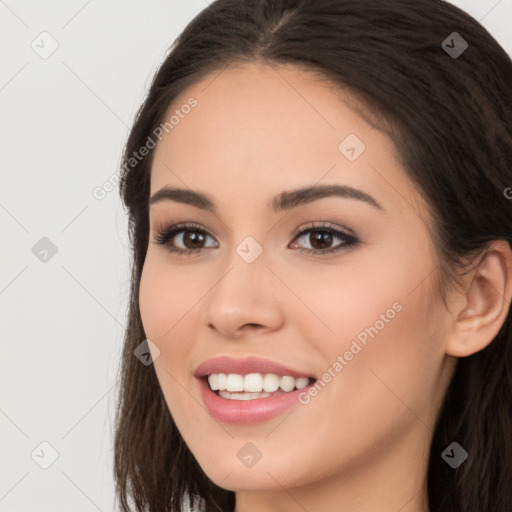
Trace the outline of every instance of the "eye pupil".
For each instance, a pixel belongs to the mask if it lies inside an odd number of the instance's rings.
[[[192,231],[186,231],[183,237],[183,240],[186,247],[190,249],[200,248],[201,246],[201,242],[204,242],[204,235],[200,233]],[[192,247],[188,245],[188,242],[191,242]]]
[[[310,241],[312,246],[316,249],[324,249],[332,244],[332,233],[324,231],[318,231],[310,233]],[[316,242],[320,242],[320,247],[316,246]]]

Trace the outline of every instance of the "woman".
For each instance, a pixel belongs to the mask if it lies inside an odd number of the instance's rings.
[[[133,261],[131,295],[115,441],[117,495],[123,510],[176,511],[187,510],[228,511],[475,512],[512,510],[512,341],[510,303],[512,295],[512,205],[507,192],[512,184],[512,62],[506,53],[482,26],[461,10],[440,0],[216,0],[185,28],[157,73],[129,136],[122,165],[121,193],[129,214]]]

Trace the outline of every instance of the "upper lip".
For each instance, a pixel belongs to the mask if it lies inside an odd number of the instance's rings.
[[[203,377],[213,373],[238,374],[245,375],[251,373],[259,373],[266,374],[270,373],[282,376],[291,376],[296,378],[303,377],[309,377],[314,379],[316,378],[307,372],[294,369],[271,360],[253,356],[242,358],[235,358],[231,356],[219,356],[207,360],[200,364],[196,369],[194,373],[195,377]]]

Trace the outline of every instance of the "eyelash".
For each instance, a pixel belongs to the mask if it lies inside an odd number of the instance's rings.
[[[311,232],[325,232],[330,233],[333,237],[341,239],[344,243],[329,249],[320,250],[305,248],[297,248],[301,253],[322,255],[335,253],[358,245],[359,241],[354,237],[325,224],[321,224],[312,226],[299,231],[295,234],[293,240],[301,237],[305,234]],[[175,254],[180,255],[190,256],[201,251],[206,248],[190,249],[184,249],[172,247],[169,242],[173,237],[182,232],[191,231],[206,236],[211,236],[201,226],[189,223],[181,223],[169,227],[158,232],[158,236],[155,239],[155,243],[159,245],[165,246],[168,251]]]

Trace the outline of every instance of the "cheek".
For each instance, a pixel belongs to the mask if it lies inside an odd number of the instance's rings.
[[[176,330],[182,329],[182,322],[186,321],[193,309],[207,291],[207,285],[197,278],[197,274],[185,266],[171,266],[167,260],[163,251],[159,255],[156,250],[148,252],[142,272],[139,293],[139,304],[142,321],[147,337],[164,340],[169,339]]]
[[[412,293],[384,294],[374,299],[369,307],[347,309],[345,323],[347,335],[342,337],[336,351],[330,350],[330,360],[335,361],[338,355],[343,355],[346,362],[336,383],[338,398],[350,410],[361,418],[366,418],[369,427],[394,423],[397,429],[413,425],[420,418],[430,418],[437,404],[439,381],[444,358],[441,316],[437,319],[429,315],[427,285],[425,284]],[[344,328],[341,322],[337,325],[342,333]]]
[[[325,266],[303,281],[300,291],[304,300],[324,323],[324,335],[337,345],[337,349],[348,347],[353,339],[357,337],[363,342],[373,339],[393,337],[388,341],[398,350],[410,348],[418,337],[424,335],[431,326],[432,320],[429,315],[433,312],[433,296],[434,262],[428,250],[427,240],[418,240],[416,244],[406,243],[403,233],[368,251],[357,251],[349,255],[336,266]],[[322,323],[315,322],[319,330]]]
[[[318,445],[336,461],[358,460],[363,452],[377,454],[391,446],[423,420],[428,425],[438,402],[438,383],[443,354],[442,345],[432,324],[435,320],[427,314],[426,286],[411,293],[393,293],[383,288],[370,294],[361,293],[348,298],[340,291],[337,296],[338,306],[325,308],[324,313],[332,312],[331,324],[338,336],[331,335],[321,326],[316,328],[315,350],[319,356],[314,359],[324,361],[324,367],[320,369],[320,379],[326,383],[304,409],[304,421],[315,417],[319,423],[314,435]],[[381,319],[380,314],[385,315],[387,322]],[[305,320],[303,329],[307,329]]]
[[[317,269],[314,275],[301,278],[294,290],[310,310],[304,314],[292,316],[301,324],[301,330],[312,343],[311,348],[316,354],[316,359],[323,362],[324,367],[316,369],[329,380],[329,371],[340,377],[330,379],[337,382],[332,387],[344,403],[351,403],[355,396],[359,404],[351,404],[362,414],[394,401],[400,406],[399,396],[407,403],[423,408],[435,392],[435,383],[438,378],[444,355],[443,346],[443,320],[441,299],[433,301],[433,263],[423,255],[428,251],[418,245],[417,249],[409,247],[400,248],[396,242],[384,250],[365,257],[360,253],[343,261],[339,266],[327,266]]]
[[[148,253],[141,277],[139,292],[139,305],[143,327],[146,337],[156,344],[160,352],[159,357],[155,359],[154,364],[158,379],[167,399],[171,395],[175,396],[176,392],[175,385],[177,380],[183,385],[189,386],[190,370],[186,363],[190,360],[190,352],[193,346],[188,339],[197,327],[197,321],[194,321],[194,305],[202,295],[200,288],[200,283],[185,271],[171,268],[162,255]]]
[[[194,346],[190,341],[194,338],[197,327],[197,319],[194,307],[207,290],[206,284],[197,279],[197,275],[183,267],[171,267],[162,254],[148,253],[141,277],[139,292],[139,304],[142,322],[146,336],[158,346],[160,353],[154,362],[155,371],[169,409],[178,428],[189,421],[205,419],[201,416],[202,409],[198,408],[190,393],[193,382],[192,369],[189,365]]]

